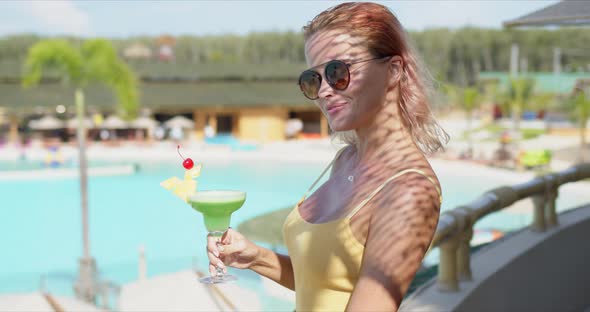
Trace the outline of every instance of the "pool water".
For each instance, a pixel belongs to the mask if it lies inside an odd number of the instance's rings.
[[[121,285],[137,279],[138,250],[141,245],[145,248],[148,276],[195,268],[207,273],[207,258],[205,252],[206,232],[201,215],[171,193],[159,186],[160,182],[172,176],[182,177],[185,170],[178,163],[141,163],[138,172],[133,175],[89,178],[90,252],[97,262],[101,277]],[[78,178],[0,181],[0,219],[2,255],[0,259],[0,293],[37,291],[44,275],[46,288],[55,293],[71,294],[71,284],[77,275],[78,261],[82,253],[79,183]],[[232,226],[259,215],[294,205],[324,168],[325,163],[299,163],[275,161],[220,161],[204,165],[198,181],[198,189],[233,189],[245,191],[248,195],[244,206],[232,215]],[[450,209],[473,200],[484,191],[506,183],[487,179],[474,180],[443,168],[436,168],[443,187],[443,210]],[[517,228],[530,223],[530,216],[498,213],[483,219],[477,226],[484,227]],[[262,286],[255,273],[230,269],[234,275],[238,275],[243,286],[260,290]],[[266,308],[270,304],[292,310],[291,304],[269,297],[262,300]],[[13,163],[13,168],[21,168],[26,165]],[[2,169],[11,168],[4,162]]]
[[[11,161],[0,160],[0,175],[2,171],[10,171],[33,170],[45,169],[60,168],[77,168],[77,164],[75,161],[71,160],[64,161],[63,163],[56,165],[47,164],[43,161],[39,160],[39,161],[28,160],[18,161],[17,162]],[[95,160],[87,162],[90,167],[101,167],[105,166],[114,165],[130,164],[130,162],[121,162],[115,163],[104,161],[100,161]]]
[[[189,269],[195,267],[207,273],[207,258],[205,253],[206,231],[202,217],[187,204],[160,186],[160,182],[172,176],[183,177],[184,169],[179,162],[174,164],[152,163],[139,164],[140,170],[134,175],[105,177],[90,177],[88,185],[91,253],[96,260],[102,277],[118,284],[123,284],[137,279],[138,247],[144,245],[149,276]],[[38,290],[42,274],[46,276],[46,287],[55,292],[71,292],[70,287],[62,287],[72,281],[77,274],[78,260],[82,252],[80,199],[78,178],[69,179],[0,181],[0,197],[2,201],[0,212],[0,227],[2,231],[0,238],[3,254],[0,258],[0,292],[26,292]],[[321,163],[294,164],[285,162],[249,162],[222,162],[205,164],[198,180],[198,189],[235,189],[244,191],[248,194],[244,206],[232,215],[231,225],[235,226],[248,219],[278,209],[293,205],[311,184],[325,164]],[[234,269],[234,274],[244,275],[246,280],[256,279],[249,274]],[[30,164],[15,164],[16,169],[31,168]]]

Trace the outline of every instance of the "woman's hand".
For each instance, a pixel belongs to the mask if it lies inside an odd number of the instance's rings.
[[[259,254],[259,250],[258,246],[248,240],[240,233],[230,228],[224,233],[219,242],[217,237],[209,236],[207,246],[208,257],[210,262],[209,266],[209,270],[212,276],[216,274],[215,266],[222,268],[226,272],[226,266],[242,269],[250,268],[257,258]]]

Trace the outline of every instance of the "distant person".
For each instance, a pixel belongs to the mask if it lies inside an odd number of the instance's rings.
[[[175,126],[171,128],[170,132],[170,136],[173,140],[177,141],[181,141],[183,139],[184,135],[182,128],[178,126]]]
[[[159,126],[157,126],[154,131],[154,137],[159,141],[163,140],[165,136],[165,129],[163,127]]]
[[[106,141],[110,139],[111,135],[110,136],[110,131],[106,129],[101,129],[99,133],[99,136],[102,141]]]
[[[215,131],[212,126],[208,125],[207,124],[204,128],[204,134],[206,138],[213,138],[215,135]]]
[[[305,55],[309,68],[299,76],[299,86],[304,95],[315,102],[327,119],[335,136],[349,144],[338,152],[324,173],[329,171],[329,179],[311,195],[305,194],[286,219],[283,229],[288,255],[283,255],[256,245],[231,228],[223,235],[219,249],[213,238],[209,238],[208,247],[211,275],[215,275],[215,266],[250,269],[296,292],[296,311],[393,311],[397,310],[429,247],[437,225],[442,197],[439,182],[425,155],[440,150],[449,136],[437,124],[429,107],[430,82],[409,43],[407,34],[393,14],[384,6],[373,3],[344,3],[321,13],[304,27]],[[321,175],[307,192],[313,190]]]
[[[296,118],[292,118],[287,120],[285,127],[285,136],[289,139],[296,138],[299,133],[303,130],[303,123],[301,119]]]

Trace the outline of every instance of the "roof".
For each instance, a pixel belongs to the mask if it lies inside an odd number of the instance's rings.
[[[586,79],[590,79],[590,73],[565,73],[555,74],[551,72],[533,72],[531,73],[520,73],[518,77],[523,78],[530,78],[535,80],[535,90],[537,91],[554,93],[559,94],[567,94],[571,93],[579,80]],[[503,87],[507,87],[510,75],[505,72],[480,72],[478,79],[483,80],[497,79]]]
[[[314,104],[302,95],[295,81],[256,81],[176,82],[145,82],[140,83],[140,105],[159,111],[179,112],[197,109],[201,107],[249,107],[280,106],[313,107]],[[67,106],[69,110],[74,104],[74,90],[59,83],[43,83],[36,87],[24,90],[18,83],[0,82],[0,107],[5,107],[11,110],[24,111],[29,111],[39,106],[54,107],[61,104]],[[117,101],[112,92],[104,87],[98,86],[86,88],[85,99],[87,106],[103,110],[114,111]]]
[[[504,21],[504,27],[531,26],[567,25],[590,25],[590,1],[562,1],[544,8],[512,20]]]
[[[152,60],[147,61],[143,60],[131,60],[127,63],[134,72],[136,76],[142,80],[187,80],[196,81],[253,80],[297,80],[300,73],[308,67],[305,63],[272,62],[259,64],[253,63],[206,63],[164,62]],[[0,80],[20,80],[23,73],[23,64],[21,59],[0,59]],[[56,74],[50,70],[46,70],[43,75],[44,78],[59,78]]]

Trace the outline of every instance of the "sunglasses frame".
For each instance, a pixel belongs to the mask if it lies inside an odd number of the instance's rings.
[[[347,71],[347,80],[346,85],[342,88],[336,88],[334,83],[329,82],[327,78],[325,79],[327,84],[334,90],[343,91],[347,89],[350,82],[350,66],[357,64],[374,60],[382,59],[390,56],[386,56],[384,57],[378,57],[367,59],[349,62],[341,60],[335,59],[315,66],[302,72],[299,77],[298,82],[300,89],[305,97],[311,100],[317,100],[319,97],[319,91],[323,79],[321,74],[317,71],[312,69],[324,66],[324,77],[327,77],[327,68],[329,64],[334,63],[339,63],[344,64]],[[302,86],[301,82],[302,78],[305,73],[312,73],[318,77],[319,81],[318,94],[313,98],[307,95]]]

